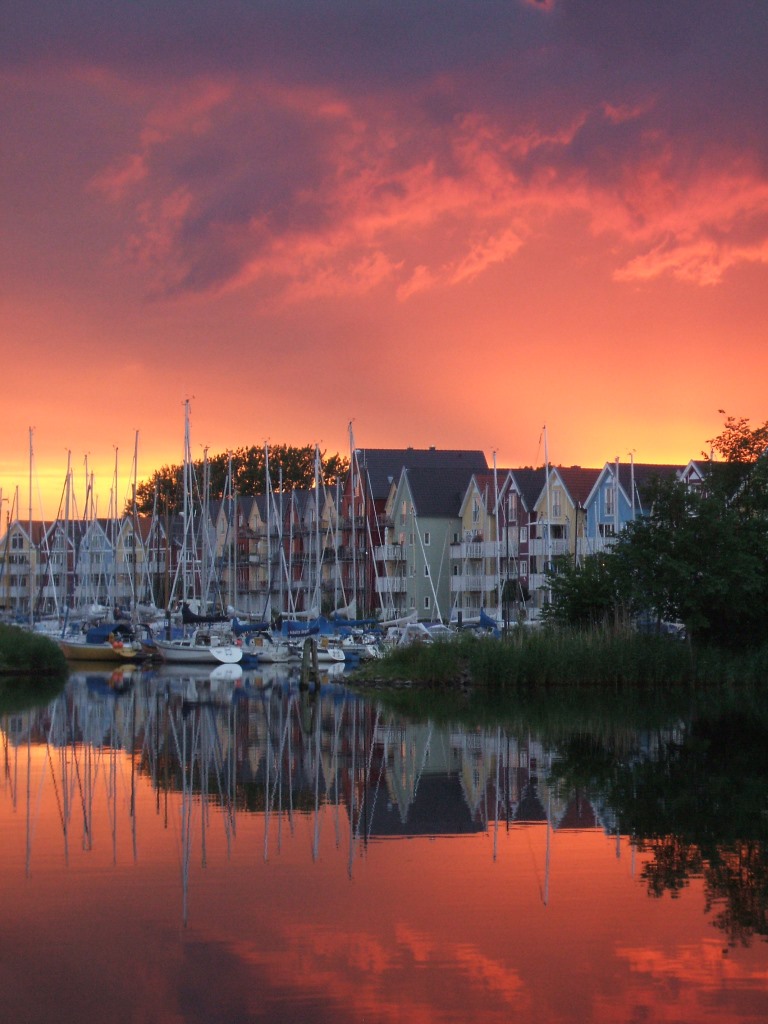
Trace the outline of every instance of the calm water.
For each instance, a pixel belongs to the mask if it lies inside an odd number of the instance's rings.
[[[204,671],[183,675],[162,670],[121,677],[105,672],[74,672],[61,696],[44,708],[3,715],[3,778],[0,790],[0,968],[5,1020],[36,1022],[371,1022],[739,1022],[768,1019],[768,864],[765,853],[768,731],[762,719],[733,707],[609,709],[601,716],[518,704],[497,724],[474,728],[408,720],[328,679],[318,695],[301,692],[292,680],[249,672],[234,681]]]

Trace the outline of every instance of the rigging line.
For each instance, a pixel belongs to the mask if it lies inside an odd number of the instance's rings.
[[[63,831],[66,832],[67,826],[64,816],[64,812],[58,785],[53,764],[50,740],[50,731],[46,742],[47,756],[52,778],[57,807],[59,812],[59,816]]]
[[[433,727],[431,721],[430,723],[421,763],[414,782],[413,795],[413,799],[415,800],[420,782],[420,780],[430,753],[432,733]]]
[[[366,839],[370,839],[373,823],[375,809],[378,795],[386,763],[386,742],[385,740],[384,755],[380,760],[379,770],[372,796]],[[378,706],[372,732],[372,737],[370,755],[370,760],[372,760],[374,744],[374,740],[378,726],[380,714]],[[370,762],[368,771],[370,770]]]

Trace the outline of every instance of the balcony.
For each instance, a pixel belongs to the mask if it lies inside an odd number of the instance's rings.
[[[408,580],[404,577],[381,577],[376,579],[376,592],[380,594],[392,594],[407,593],[407,586]]]
[[[498,555],[503,555],[505,551],[505,546],[496,541],[471,541],[450,545],[450,555],[451,559],[464,561],[479,560],[486,558],[494,558]]]
[[[497,577],[494,575],[473,575],[463,575],[451,576],[451,593],[465,593],[469,592],[482,593],[494,592],[497,588]]]
[[[405,557],[404,550],[404,546],[400,544],[386,544],[375,547],[374,552],[374,559],[381,562],[386,561],[403,561]]]
[[[548,543],[545,538],[532,540],[529,543],[529,554],[533,556],[547,557],[551,545],[551,554],[553,558],[569,554],[571,550],[569,540],[553,540]]]

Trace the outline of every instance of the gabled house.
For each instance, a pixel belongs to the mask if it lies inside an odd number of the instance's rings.
[[[497,470],[473,474],[463,497],[460,509],[460,527],[451,544],[451,620],[465,623],[478,620],[481,609],[494,617],[500,617],[501,589],[506,576],[507,560],[511,557],[515,539],[510,543],[502,543],[501,537],[505,529],[505,514],[511,513],[512,497],[510,470]],[[510,508],[506,508],[508,495]]]
[[[44,552],[53,524],[36,519],[30,523],[15,519],[8,523],[6,532],[0,543],[0,606],[13,617],[27,618],[31,611],[38,615],[37,608],[40,590],[45,581],[45,563]]]
[[[257,500],[254,496],[241,496],[236,494],[220,502],[215,525],[215,558],[223,600],[226,606],[241,614],[250,613],[251,601],[256,589],[256,543],[260,519]]]
[[[385,548],[388,528],[391,524],[387,518],[386,509],[392,486],[398,486],[403,469],[416,470],[464,469],[468,480],[472,472],[487,470],[487,461],[483,452],[478,450],[448,450],[431,447],[427,449],[354,449],[341,497],[339,558],[343,587],[358,615],[367,615],[382,606],[382,595],[375,582],[385,575]]]
[[[446,620],[451,606],[450,545],[461,529],[460,509],[472,472],[470,468],[455,468],[419,467],[414,469],[402,468],[397,486],[392,488],[386,507],[390,521],[386,529],[385,544],[378,546],[375,587],[386,617],[403,617],[414,613],[423,621]]]
[[[617,460],[604,465],[585,503],[587,520],[586,533],[586,543],[583,553],[598,553],[611,547],[619,534],[630,521],[649,512],[648,486],[655,479],[678,479],[684,467],[663,464],[621,463]]]
[[[502,552],[504,559],[506,589],[504,593],[507,599],[504,611],[507,618],[522,617],[530,596],[530,554],[531,526],[535,521],[535,507],[545,485],[546,472],[544,468],[521,467],[511,470],[502,499],[500,511],[504,521],[502,527]]]
[[[546,571],[556,568],[558,560],[571,555],[577,562],[586,552],[586,502],[601,471],[593,468],[550,466],[544,481],[544,486],[534,506],[535,520],[531,525],[529,539],[529,584],[535,608],[541,609],[546,602]]]

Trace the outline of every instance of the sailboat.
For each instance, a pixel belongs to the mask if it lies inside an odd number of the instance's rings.
[[[221,616],[208,616],[195,614],[193,628],[185,626],[185,634],[179,637],[154,638],[154,647],[159,657],[170,663],[236,664],[242,660],[242,647],[233,640],[230,627],[222,628]],[[207,585],[203,582],[197,555],[197,539],[195,535],[192,511],[192,481],[193,473],[189,422],[190,404],[187,398],[185,405],[184,484],[183,506],[184,532],[180,557],[174,581],[174,591],[181,582],[183,609],[198,584],[204,608],[207,600]]]

